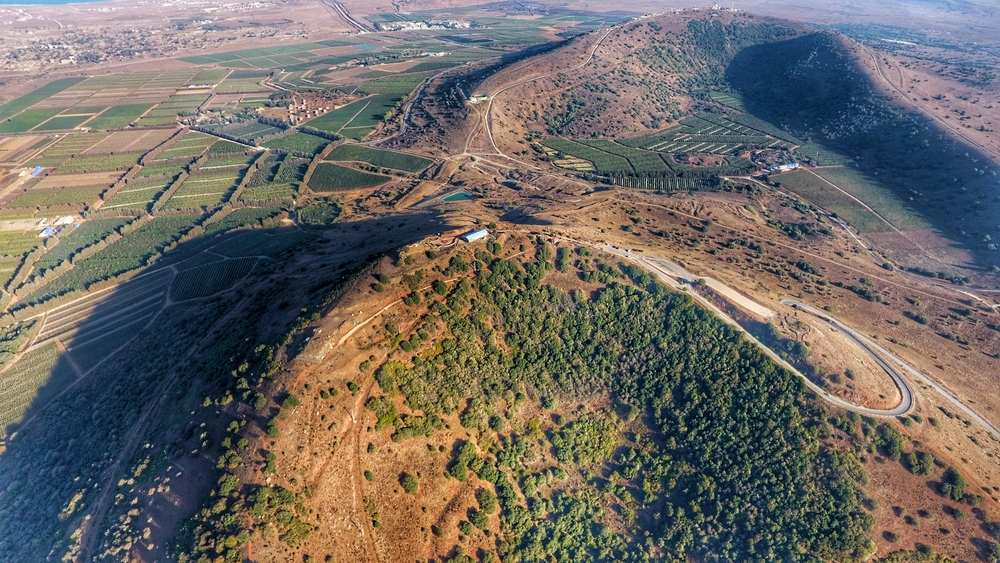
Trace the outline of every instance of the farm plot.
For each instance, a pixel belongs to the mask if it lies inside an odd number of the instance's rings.
[[[244,153],[252,149],[242,145],[232,142],[223,140],[216,142],[209,147],[207,154],[211,159],[218,155]]]
[[[315,118],[307,123],[308,126],[321,131],[332,133],[337,133],[365,108],[369,105],[370,99],[366,98],[353,102]]]
[[[75,77],[59,79],[49,83],[25,95],[10,101],[0,106],[0,121],[5,120],[38,103],[54,95],[82,82],[84,78]]]
[[[16,231],[0,231],[0,256],[12,257],[19,258],[30,252],[41,244],[41,239],[37,237],[37,231],[20,232]]]
[[[172,130],[137,130],[135,131],[121,131],[113,133],[105,139],[86,150],[83,154],[90,155],[105,154],[127,152],[147,152],[170,138],[176,132]]]
[[[35,272],[40,273],[56,267],[63,262],[71,258],[82,250],[106,238],[130,222],[131,218],[116,217],[105,219],[98,219],[86,221],[66,235],[59,237],[58,244],[50,249],[38,260],[34,264]]]
[[[88,123],[88,127],[95,129],[119,129],[125,127],[134,122],[152,108],[152,104],[129,104],[113,106],[103,112]]]
[[[806,159],[810,160],[818,166],[826,166],[845,165],[853,162],[851,158],[839,152],[827,148],[819,144],[812,143],[808,143],[797,148],[794,152],[801,159]]]
[[[136,165],[142,153],[123,153],[125,154],[82,156],[69,159],[59,166],[57,172],[61,174],[118,170],[124,170]]]
[[[327,139],[306,133],[297,132],[267,142],[263,145],[270,149],[281,152],[303,155],[313,155],[318,153],[331,142]]]
[[[197,73],[189,82],[189,84],[199,85],[212,84],[216,84],[224,79],[229,75],[231,71],[227,69],[205,69]]]
[[[52,142],[52,137],[44,135],[27,135],[29,136],[5,137],[0,137],[0,166],[14,166],[18,165]]]
[[[388,76],[374,79],[364,84],[358,88],[359,92],[374,94],[404,96],[410,94],[429,74],[411,74]]]
[[[379,94],[368,98],[368,104],[346,125],[341,129],[340,134],[345,137],[355,139],[362,139],[374,130],[384,119],[387,112],[395,110],[402,101],[403,96],[398,94]]]
[[[896,228],[904,231],[927,229],[931,226],[914,210],[905,203],[887,187],[869,178],[863,173],[853,168],[841,167],[816,169],[816,174],[863,202],[888,221]]]
[[[27,353],[11,366],[0,373],[0,436],[6,437],[14,431],[30,408],[41,406],[64,389],[76,379],[76,375],[68,364],[63,360],[55,344],[50,344],[33,350]]]
[[[189,133],[169,146],[164,150],[158,154],[152,162],[159,162],[182,158],[195,159],[203,153],[216,141],[216,138],[202,133],[194,132]]]
[[[352,161],[363,162],[382,167],[416,173],[428,167],[433,161],[423,157],[390,151],[375,149],[361,145],[351,144],[344,144],[335,148],[327,158],[332,161]]]
[[[633,172],[633,168],[625,158],[598,150],[576,142],[564,139],[548,139],[542,144],[560,153],[590,162],[596,170],[603,173],[614,172]],[[561,159],[561,154],[556,156]]]
[[[217,94],[251,93],[266,92],[270,92],[270,89],[261,85],[261,79],[256,78],[244,79],[234,79],[230,77],[222,81],[214,90]]]
[[[623,146],[613,142],[604,140],[584,140],[579,143],[604,152],[625,158],[637,173],[663,172],[670,171],[671,167],[656,153]]]
[[[663,132],[636,138],[618,141],[623,145],[661,152],[678,153],[735,154],[746,148],[790,148],[790,138],[798,143],[797,139],[763,121],[744,114],[739,116],[729,117],[708,113],[702,113],[684,119],[677,125]]]
[[[275,232],[271,230],[257,230],[248,232],[227,240],[211,248],[212,252],[231,258],[261,256],[276,257],[299,245],[314,240],[317,235],[293,230],[286,230],[282,232]]]
[[[847,195],[836,189],[806,170],[797,170],[777,175],[770,176],[772,181],[779,183],[781,187],[826,210],[833,213],[863,233],[872,233],[889,231],[890,227],[873,213]]]
[[[139,179],[157,177],[165,177],[174,178],[183,171],[190,165],[191,161],[183,162],[184,161],[167,164],[160,164],[145,166],[136,173],[135,178]]]
[[[274,207],[251,207],[238,209],[232,212],[221,220],[206,226],[206,234],[214,234],[224,232],[243,227],[249,227],[253,228],[263,226],[263,222],[276,216],[283,212],[285,208],[276,206]]]
[[[242,167],[237,169],[229,168],[218,170],[199,170],[192,173],[170,197],[163,205],[164,210],[204,210],[215,206],[223,201],[239,182],[246,167]]]
[[[328,226],[334,224],[339,217],[342,211],[340,207],[334,202],[320,202],[316,203],[312,203],[298,210],[298,218],[301,224],[316,226]]]
[[[152,257],[159,255],[162,249],[180,237],[194,226],[201,218],[201,214],[156,217],[135,231],[127,234],[97,254],[80,261],[64,274],[26,296],[23,302],[27,305],[43,302],[48,299],[72,292],[86,289],[96,283],[145,266]]]
[[[28,163],[31,165],[39,165],[47,167],[52,166],[57,166],[65,161],[71,156],[81,153],[91,146],[106,138],[109,133],[74,133],[65,135],[52,146],[44,151],[41,156],[33,159]]]
[[[134,180],[130,182],[102,205],[102,210],[124,209],[128,210],[149,211],[151,205],[173,182],[176,176],[171,177],[162,177],[145,180]]]
[[[271,165],[261,168],[248,183],[247,187],[239,199],[246,203],[262,205],[278,202],[287,203],[293,202],[297,194],[296,188],[301,181],[310,163],[309,159],[299,158],[287,154],[277,166]]]
[[[315,192],[325,192],[374,187],[388,182],[391,178],[359,171],[327,162],[323,162],[317,165],[309,181],[309,188]]]
[[[718,92],[710,92],[709,95],[712,100],[716,102],[727,106],[742,112],[746,111],[742,96],[734,93]]]
[[[37,337],[35,346],[45,346],[58,341],[68,348],[71,357],[82,371],[87,372],[126,342],[140,329],[148,324],[162,308],[172,276],[169,270],[163,269],[133,278],[125,285],[93,294],[52,310],[46,315],[44,324]]]
[[[107,184],[97,186],[89,186],[43,189],[33,188],[18,197],[9,204],[12,209],[31,209],[58,206],[73,206],[80,211],[86,210],[100,201],[100,197],[108,188]]]
[[[178,301],[206,297],[230,289],[246,277],[252,270],[257,263],[259,259],[254,257],[245,257],[225,260],[181,271],[175,278],[170,289],[171,300]]]
[[[99,172],[72,174],[52,175],[43,178],[31,188],[33,189],[62,188],[70,187],[104,185],[109,187],[117,181],[123,175],[123,171],[113,171],[109,172]]]
[[[54,109],[32,109],[26,110],[0,123],[0,133],[20,133],[28,131],[61,112],[62,108]]]
[[[55,116],[34,128],[35,131],[48,131],[71,130],[76,128],[92,117],[92,115],[68,115],[66,116]]]

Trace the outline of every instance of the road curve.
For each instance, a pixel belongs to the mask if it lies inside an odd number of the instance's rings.
[[[576,240],[627,259],[654,273],[659,279],[678,291],[682,291],[734,329],[740,332],[774,362],[802,379],[808,388],[824,400],[842,409],[868,416],[886,418],[904,415],[913,408],[913,397],[912,390],[897,372],[873,351],[878,350],[902,363],[902,361],[861,335],[823,313],[797,302],[799,308],[816,314],[827,320],[836,328],[844,332],[876,360],[879,364],[893,379],[900,391],[902,399],[899,405],[890,409],[875,409],[859,406],[834,396],[814,382],[771,349],[762,343],[708,299],[697,293],[692,285],[694,279],[678,277],[680,272],[687,273],[682,266],[655,255],[636,255],[630,251],[607,244],[593,244]]]
[[[897,416],[905,414],[913,408],[913,395],[912,390],[895,368],[886,362],[880,354],[891,357],[905,367],[906,363],[866,337],[823,312],[793,299],[783,299],[781,303],[812,314],[825,321],[831,326],[844,334],[873,358],[886,373],[892,378],[902,397],[900,404],[896,408],[885,411],[855,407],[849,409],[864,414],[869,414],[873,416]],[[844,401],[837,399],[835,403]]]
[[[863,341],[861,345],[879,361],[880,365],[885,365],[883,361],[872,352],[876,351],[886,357],[891,358],[913,377],[937,391],[957,408],[984,427],[995,439],[1000,440],[1000,432],[996,428],[940,385],[927,376],[911,367],[897,356],[883,347],[849,328],[829,316],[825,313],[793,299],[783,299],[782,303],[813,314],[825,320],[854,339]],[[894,375],[895,380],[899,375]]]

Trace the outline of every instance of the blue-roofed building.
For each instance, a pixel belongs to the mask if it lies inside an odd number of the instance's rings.
[[[44,168],[40,166],[35,166],[31,173],[32,176],[36,176],[40,174],[44,171]]]
[[[459,236],[460,239],[466,242],[472,242],[486,238],[489,234],[489,231],[485,229],[481,229],[477,230],[474,230]]]

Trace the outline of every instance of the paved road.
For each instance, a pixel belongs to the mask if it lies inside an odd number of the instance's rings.
[[[877,352],[884,357],[891,358],[913,377],[932,388],[943,396],[957,408],[984,427],[993,436],[1000,441],[1000,433],[997,429],[949,392],[930,378],[911,367],[897,356],[883,347],[832,318],[825,313],[798,301],[791,299],[784,299],[782,303],[813,314],[825,320],[835,327],[857,340],[863,341],[861,345],[869,351],[879,362],[884,368],[884,363],[872,352]],[[898,373],[894,378],[898,377]]]
[[[864,337],[823,313],[802,304],[799,308],[819,315],[850,337],[877,362],[893,379],[900,391],[903,400],[896,407],[889,409],[873,409],[860,406],[836,397],[815,383],[772,350],[763,344],[709,300],[698,294],[690,284],[676,276],[676,272],[685,272],[684,268],[661,257],[648,255],[638,255],[626,250],[604,244],[597,246],[603,250],[623,257],[656,274],[658,278],[672,287],[688,294],[697,302],[736,330],[742,332],[747,339],[756,345],[775,363],[801,378],[810,389],[825,401],[846,410],[873,417],[896,417],[907,413],[913,408],[913,397],[912,390],[895,369],[876,354],[875,350],[899,360]]]

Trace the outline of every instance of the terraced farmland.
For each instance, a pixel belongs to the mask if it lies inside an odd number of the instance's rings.
[[[106,219],[95,219],[84,222],[79,227],[74,229],[69,233],[59,238],[58,244],[48,250],[34,265],[36,273],[40,273],[53,268],[70,259],[81,250],[103,240],[108,236],[130,222],[132,218],[115,217]]]
[[[266,142],[263,146],[276,151],[302,155],[312,155],[318,153],[330,143],[329,139],[306,133],[297,132]]]
[[[76,375],[68,364],[60,361],[60,355],[55,343],[47,346],[37,348],[27,353],[18,361],[0,373],[0,437],[6,437],[13,431],[31,407],[43,404],[56,395],[76,379]]]

